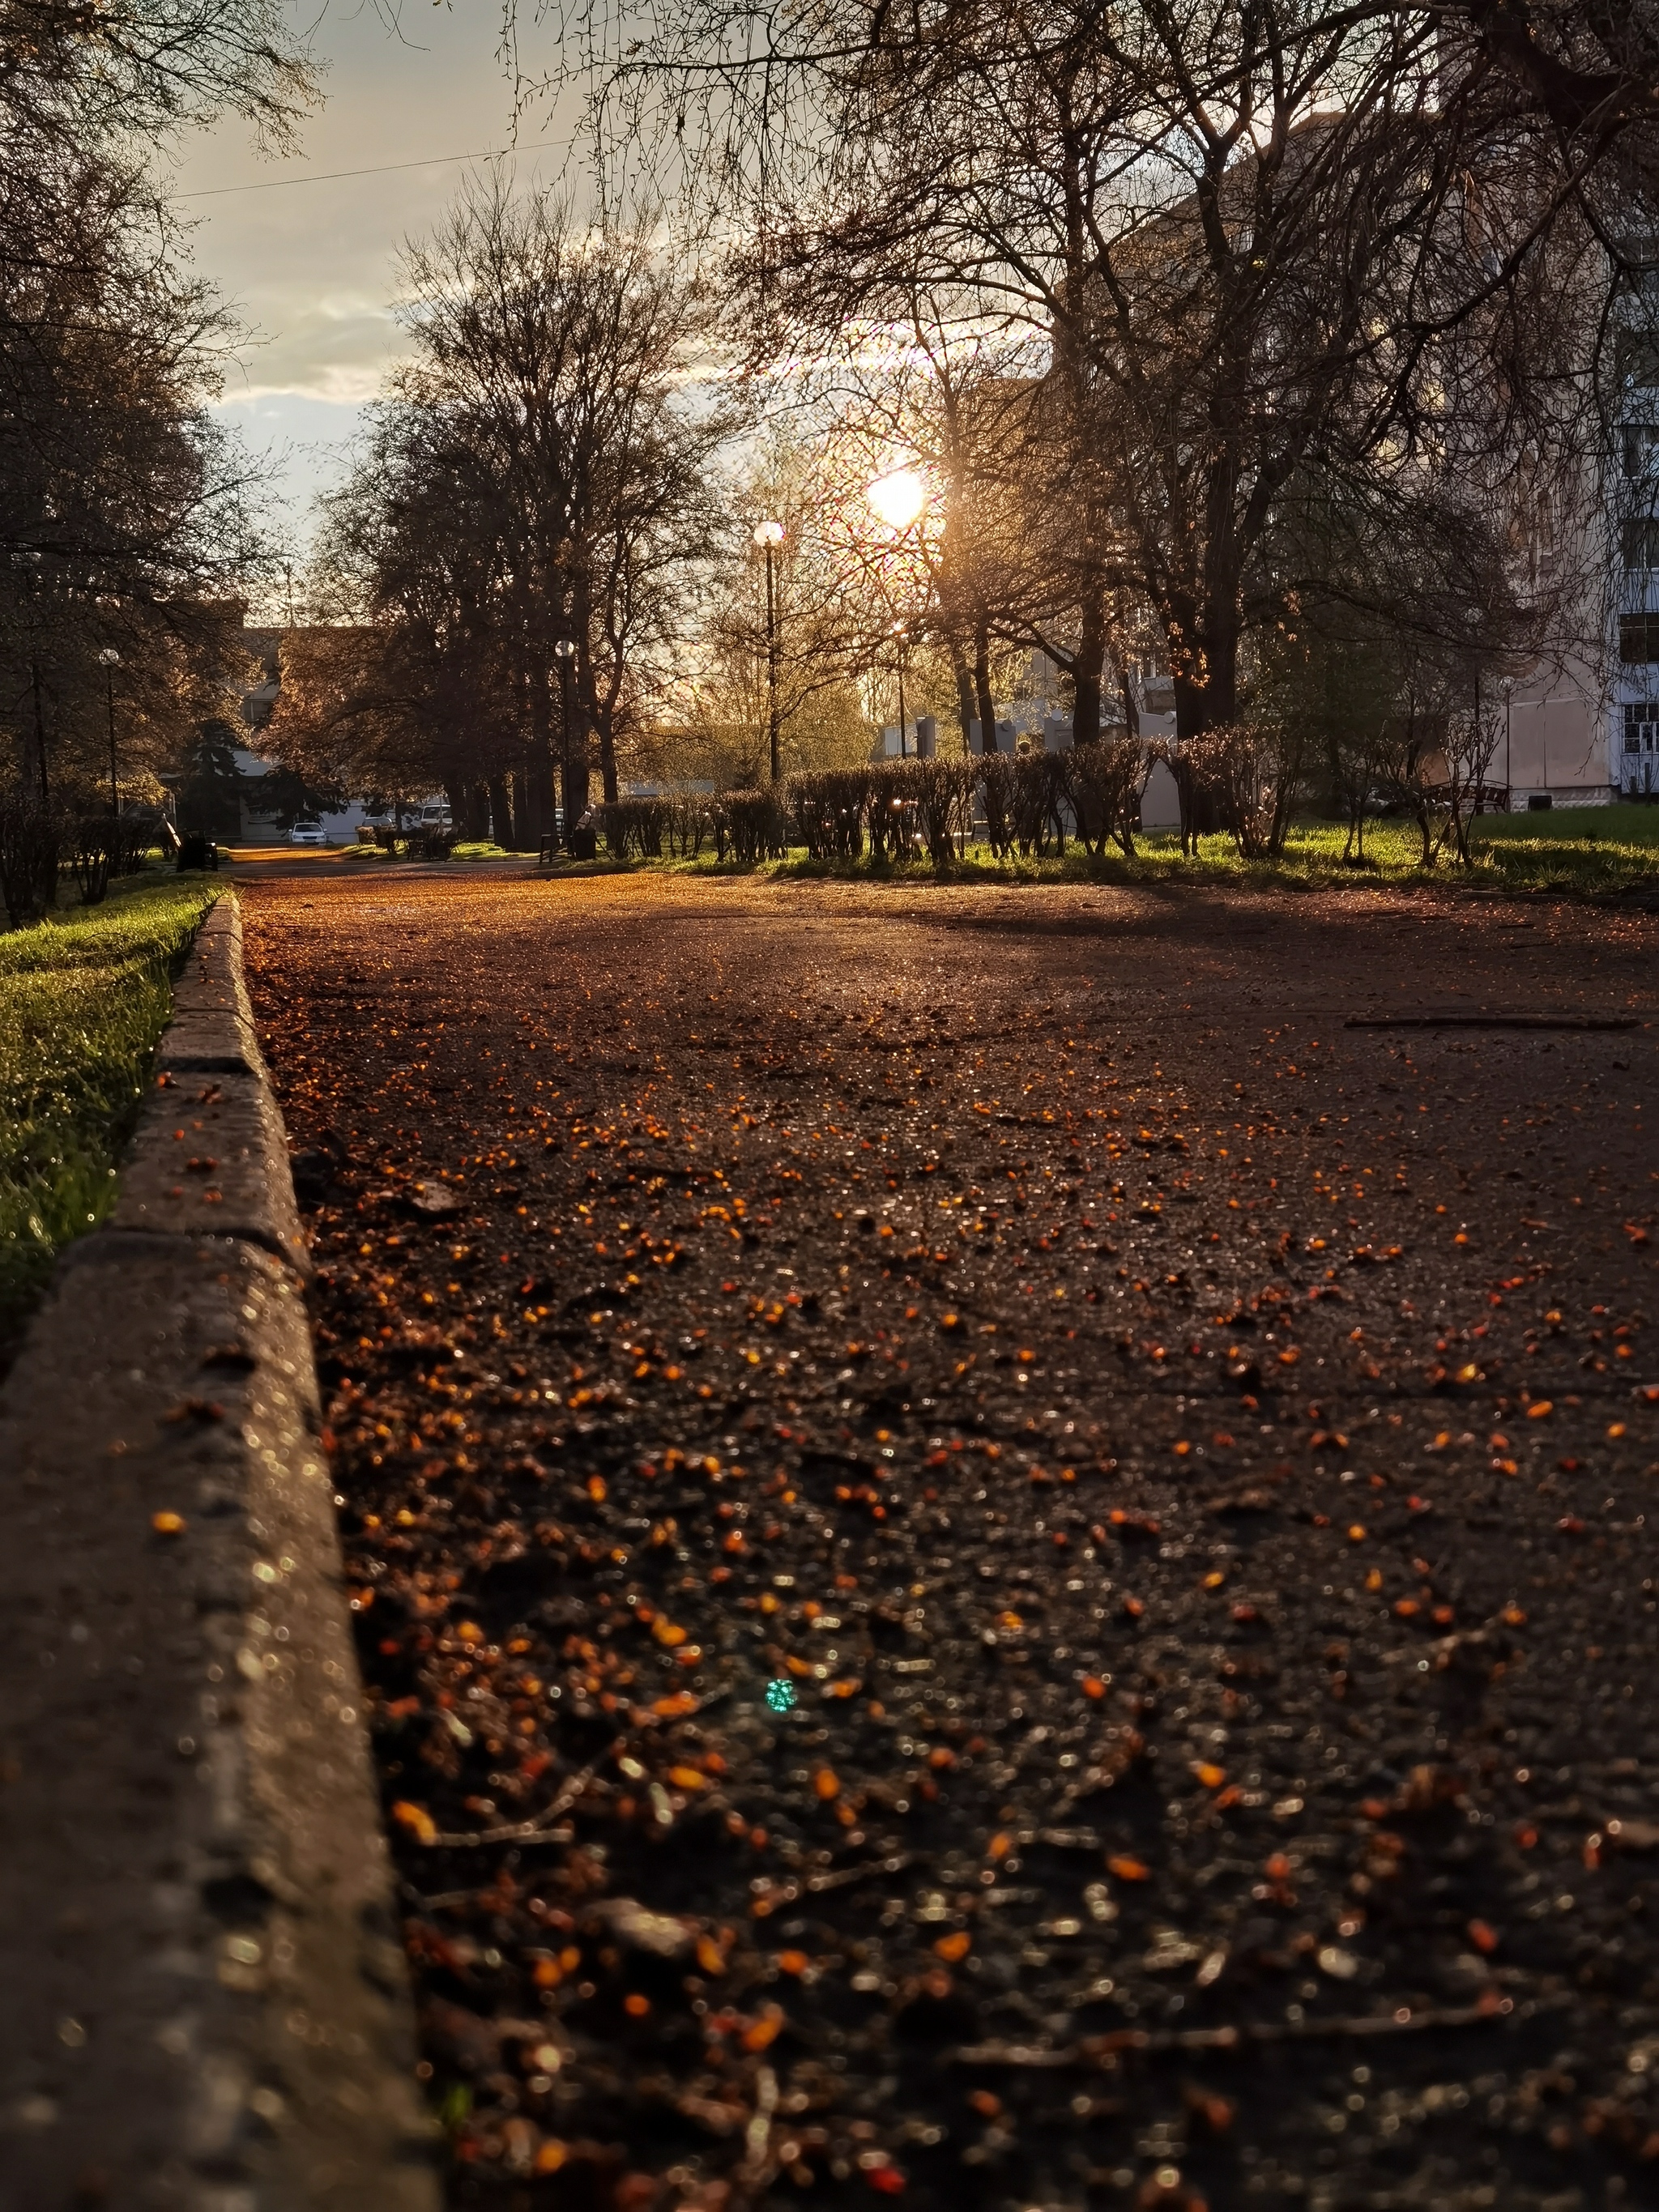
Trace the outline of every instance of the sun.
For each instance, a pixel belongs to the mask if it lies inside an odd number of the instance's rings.
[[[879,477],[868,486],[866,496],[875,514],[891,529],[902,531],[916,520],[928,502],[928,490],[922,478],[915,470],[902,468]]]

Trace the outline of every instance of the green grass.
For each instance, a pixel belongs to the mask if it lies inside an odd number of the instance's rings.
[[[1399,821],[1371,821],[1366,827],[1364,869],[1343,864],[1346,827],[1328,821],[1303,820],[1292,828],[1283,858],[1270,861],[1244,861],[1224,835],[1205,837],[1195,856],[1182,856],[1174,832],[1144,832],[1131,860],[1113,850],[1100,862],[1091,862],[1079,844],[1069,842],[1064,856],[994,858],[988,847],[974,846],[951,866],[949,879],[959,882],[1039,883],[1084,882],[1226,884],[1302,889],[1414,885],[1512,895],[1546,893],[1613,900],[1659,896],[1659,806],[1615,805],[1480,818],[1475,825],[1470,866],[1462,866],[1448,854],[1425,870],[1415,830]],[[706,849],[696,860],[561,864],[559,874],[647,868],[702,875],[758,874],[787,878],[848,878],[919,885],[937,879],[930,863],[873,866],[867,855],[854,863],[813,860],[801,849],[747,871]]]
[[[100,907],[67,908],[39,926],[0,935],[0,1342],[9,1337],[43,1288],[57,1251],[100,1218],[114,1199],[117,1160],[137,1110],[156,1042],[171,1013],[171,975],[218,890],[207,878],[173,876],[118,885]]]

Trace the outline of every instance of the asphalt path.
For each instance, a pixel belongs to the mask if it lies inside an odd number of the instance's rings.
[[[734,2212],[757,2203],[1060,2211],[1100,2205],[1600,2209],[1659,2197],[1659,1808],[1652,1741],[1659,1376],[1654,1339],[1656,921],[1541,902],[1025,888],[910,890],[639,877],[354,879],[267,870],[245,893],[251,983],[311,1211],[317,1332],[359,1632],[422,2007],[424,2075],[452,2142],[454,2204]]]

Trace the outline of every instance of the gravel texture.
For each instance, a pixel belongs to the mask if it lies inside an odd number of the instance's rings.
[[[1656,1630],[1659,1370],[1653,1334],[1655,921],[1472,900],[701,884],[658,878],[343,884],[267,875],[245,896],[250,981],[309,1206],[318,1342],[360,1639],[422,2009],[424,2079],[452,2136],[453,2206],[671,2212],[904,2197],[919,2207],[1602,2208],[1659,2195],[1659,1804],[1648,1736]]]

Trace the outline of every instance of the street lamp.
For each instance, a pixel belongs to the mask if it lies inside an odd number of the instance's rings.
[[[907,719],[904,690],[906,629],[904,623],[901,621],[893,623],[892,628],[896,641],[896,655],[899,731],[901,744],[901,758],[908,757],[907,737]]]
[[[119,817],[119,807],[115,727],[113,708],[113,671],[119,664],[121,656],[116,647],[107,647],[99,652],[98,659],[106,671],[106,700],[109,751],[109,771],[112,815]]]
[[[571,677],[575,674],[575,640],[571,637],[553,638],[553,658],[560,665],[560,711],[564,720],[564,734],[560,749],[560,813],[564,820],[564,842],[575,859],[575,817],[570,809],[574,780],[571,772]],[[581,802],[586,806],[586,774],[581,781]]]
[[[784,526],[775,520],[763,519],[755,526],[752,541],[764,551],[766,585],[767,658],[770,781],[775,785],[780,779],[780,722],[777,691],[778,646],[775,565],[775,550],[785,536]]]
[[[551,648],[559,665],[562,726],[562,765],[560,795],[561,806],[564,819],[564,837],[567,847],[574,854],[574,836],[575,824],[570,803],[574,787],[574,770],[571,755],[572,738],[571,679],[577,647],[574,639],[565,636],[554,640]]]
[[[1504,700],[1505,726],[1505,811],[1512,811],[1511,712],[1511,697],[1514,684],[1513,677],[1506,675],[1500,680]]]

